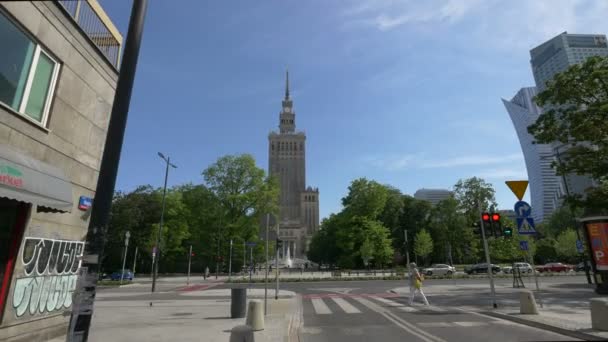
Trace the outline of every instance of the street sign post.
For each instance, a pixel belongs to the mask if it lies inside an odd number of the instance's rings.
[[[507,181],[505,182],[506,184],[520,201],[522,200],[525,193],[528,185],[528,181],[526,180],[522,180],[518,181]]]
[[[533,235],[537,233],[535,229],[535,224],[533,218],[529,217],[518,217],[516,218],[518,229],[518,233],[521,235]]]
[[[578,253],[583,253],[584,251],[583,244],[581,240],[577,240],[576,243],[576,248]]]
[[[529,217],[531,214],[532,207],[527,202],[523,201],[517,201],[514,206],[514,210],[516,214],[517,217]]]

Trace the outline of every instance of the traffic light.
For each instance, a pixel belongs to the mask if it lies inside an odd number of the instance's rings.
[[[482,220],[485,221],[483,222],[488,224],[490,223],[491,217],[489,213],[482,213]]]
[[[507,238],[508,238],[512,237],[513,233],[513,229],[510,227],[505,227],[503,231],[503,236]]]
[[[194,257],[195,255],[194,251],[193,253],[192,251],[191,256]]]
[[[494,222],[500,222],[500,218],[501,218],[500,214],[496,213],[494,213],[490,216],[492,216],[491,219]]]

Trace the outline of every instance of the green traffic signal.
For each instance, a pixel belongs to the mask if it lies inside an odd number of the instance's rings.
[[[505,227],[503,231],[503,235],[506,237],[512,237],[513,233],[513,231],[511,227]]]

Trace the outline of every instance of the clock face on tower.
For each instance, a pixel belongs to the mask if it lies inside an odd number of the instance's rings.
[[[287,107],[286,106],[283,110],[285,111],[283,112],[289,113],[291,110],[291,108]]]

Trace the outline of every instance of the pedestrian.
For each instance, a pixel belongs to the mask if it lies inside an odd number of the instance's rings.
[[[409,264],[410,270],[410,275],[409,279],[410,291],[409,306],[413,305],[413,302],[417,291],[421,296],[425,305],[429,305],[428,301],[422,290],[422,286],[423,278],[417,269],[416,263],[413,262]]]
[[[208,265],[205,269],[204,279],[206,280],[209,276],[209,269]]]

